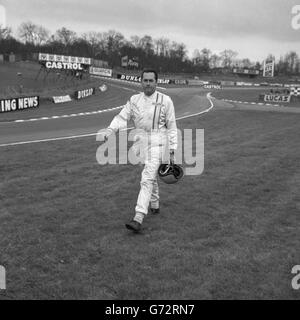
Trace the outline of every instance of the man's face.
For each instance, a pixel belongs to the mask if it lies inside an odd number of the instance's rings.
[[[155,77],[155,74],[152,72],[148,72],[150,73],[145,73],[143,74],[142,85],[143,90],[145,94],[145,95],[150,96],[155,92],[157,84]]]

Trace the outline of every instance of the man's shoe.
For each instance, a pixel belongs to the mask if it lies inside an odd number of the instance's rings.
[[[141,224],[138,222],[134,220],[130,221],[129,223],[125,224],[126,228],[137,233],[141,230]]]
[[[156,215],[160,213],[160,209],[158,208],[159,209],[150,208],[150,210],[151,214]]]

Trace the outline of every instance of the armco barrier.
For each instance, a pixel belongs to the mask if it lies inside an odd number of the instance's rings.
[[[6,99],[0,100],[0,113],[10,112],[35,108],[39,107],[40,101],[39,96],[33,96],[29,97],[25,97]]]

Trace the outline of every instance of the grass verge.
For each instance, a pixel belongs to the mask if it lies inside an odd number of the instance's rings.
[[[292,266],[300,264],[299,211],[299,189],[300,185],[299,158],[299,116],[292,114],[265,113],[231,110],[217,110],[203,116],[179,121],[179,128],[205,128],[205,172],[200,176],[188,176],[180,183],[172,187],[161,184],[161,216],[148,216],[141,235],[133,235],[124,228],[124,223],[132,217],[138,192],[141,166],[98,166],[95,156],[98,143],[92,139],[65,141],[1,149],[0,184],[0,264],[7,268],[7,290],[0,293],[0,299],[238,299],[299,299],[299,293],[291,288]]]

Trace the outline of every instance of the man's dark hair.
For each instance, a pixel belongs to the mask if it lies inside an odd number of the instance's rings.
[[[141,78],[142,79],[143,79],[144,73],[154,73],[155,75],[156,83],[158,80],[158,74],[156,70],[152,69],[145,69],[142,71]]]

